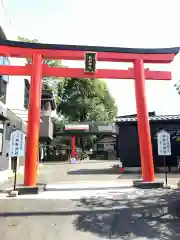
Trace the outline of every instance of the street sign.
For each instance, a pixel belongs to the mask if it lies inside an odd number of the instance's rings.
[[[171,144],[170,133],[169,133],[166,131],[163,130],[157,133],[158,151],[158,155],[163,156],[170,156],[171,154]]]
[[[24,156],[25,154],[25,135],[22,131],[18,130],[16,130],[11,133],[10,142],[10,156],[15,157],[20,156]]]
[[[165,176],[165,182],[167,186],[167,167],[166,156],[170,156],[171,154],[171,142],[170,133],[169,133],[166,131],[163,130],[157,133],[158,150],[158,154],[159,156],[163,156],[164,160]]]

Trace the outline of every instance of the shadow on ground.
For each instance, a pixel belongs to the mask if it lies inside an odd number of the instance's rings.
[[[107,199],[102,197],[90,198],[84,198],[80,200],[71,200],[72,206],[62,210],[62,203],[58,200],[52,202],[50,201],[45,201],[38,203],[31,200],[23,206],[23,200],[16,201],[9,203],[12,209],[13,204],[20,206],[17,208],[13,207],[14,211],[9,211],[9,206],[0,213],[0,220],[4,219],[7,224],[9,218],[13,223],[12,219],[21,219],[22,223],[26,218],[33,223],[35,221],[41,221],[41,219],[45,219],[51,223],[51,219],[54,215],[57,223],[63,222],[63,216],[69,216],[72,221],[68,221],[76,231],[90,233],[103,239],[117,239],[130,240],[143,239],[180,240],[180,191],[169,190],[165,189],[153,190],[134,190],[130,192],[123,192],[118,195],[114,196],[114,199]],[[39,204],[40,208],[32,208],[33,203],[35,207]],[[25,210],[17,211],[20,209],[24,209]],[[40,220],[36,220],[38,216]]]
[[[81,169],[70,171],[67,172],[68,175],[91,175],[106,174],[119,174],[119,169],[115,168],[111,168],[107,169],[108,168],[104,169]]]
[[[135,194],[128,197],[122,194],[118,199],[112,199],[110,200],[97,198],[83,199],[75,203],[80,207],[87,208],[92,211],[89,213],[83,213],[77,217],[74,223],[77,230],[86,232],[90,232],[102,237],[112,239],[122,239],[133,240],[141,238],[146,239],[152,239],[173,240],[180,239],[180,192],[171,192],[167,194],[157,193],[156,197],[148,191],[142,191],[139,197]],[[102,212],[95,212],[100,208]],[[109,212],[105,210],[109,208]]]

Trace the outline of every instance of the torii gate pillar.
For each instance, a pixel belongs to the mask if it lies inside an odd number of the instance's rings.
[[[28,120],[27,133],[26,154],[25,166],[24,179],[24,185],[27,186],[36,186],[36,181],[38,162],[38,158],[39,146],[38,148],[39,142],[40,120],[41,97],[42,81],[42,55],[38,54],[34,54],[32,58],[32,69],[31,73],[30,94],[29,103]]]
[[[144,64],[143,60],[135,60],[134,64],[135,78],[135,85],[136,105],[137,110],[138,126],[139,139],[140,151],[141,161],[142,173],[143,181],[148,182],[152,182],[155,180],[154,169],[153,159],[152,148],[150,130],[149,118],[148,113],[146,99],[145,87],[144,68]]]

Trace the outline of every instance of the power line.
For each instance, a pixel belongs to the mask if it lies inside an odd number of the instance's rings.
[[[8,20],[10,24],[11,26],[12,24],[12,23],[9,17],[5,6],[3,0],[0,0],[1,5]]]

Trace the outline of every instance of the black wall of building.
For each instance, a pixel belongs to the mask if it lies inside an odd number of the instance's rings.
[[[138,167],[141,165],[140,162],[140,153],[138,135],[137,123],[120,123],[122,122],[118,123],[119,129],[119,136],[117,139],[117,157],[121,157],[120,158],[123,163],[124,167]],[[164,165],[162,156],[158,156],[157,145],[157,140],[156,133],[162,129],[166,130],[171,133],[171,144],[172,156],[168,156],[167,158],[167,162],[172,166],[176,166],[177,164],[177,157],[175,156],[180,156],[180,141],[178,142],[176,137],[178,129],[180,130],[180,121],[166,121],[162,122],[158,121],[156,122],[151,122],[150,124],[151,132],[151,136],[153,152],[153,157],[155,166],[162,166]],[[179,132],[179,136],[180,138],[180,134]]]

